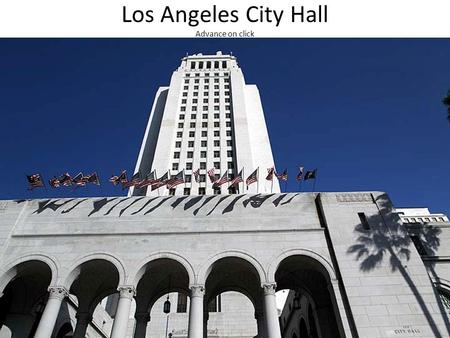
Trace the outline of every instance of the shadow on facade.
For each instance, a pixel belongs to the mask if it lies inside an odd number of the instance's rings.
[[[354,232],[358,234],[357,243],[348,248],[347,253],[356,255],[356,260],[360,261],[360,270],[367,272],[374,270],[381,266],[384,261],[388,260],[392,272],[399,271],[413,293],[433,332],[436,337],[443,337],[439,331],[431,313],[421,294],[410,275],[406,263],[410,260],[412,239],[408,230],[401,222],[397,214],[393,212],[391,202],[386,194],[383,194],[374,199],[380,214],[367,218],[367,225],[359,224],[355,226]],[[415,228],[415,236],[418,236],[421,244],[429,255],[433,256],[440,244],[439,236],[441,229],[430,226],[422,226]],[[440,308],[447,330],[450,335],[450,324],[444,308],[436,289],[433,288],[437,303]],[[435,271],[430,269],[432,275]]]

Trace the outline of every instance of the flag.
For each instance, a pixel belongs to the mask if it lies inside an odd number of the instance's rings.
[[[299,171],[296,177],[296,181],[299,182],[302,180],[304,171],[304,167],[302,166],[300,166],[299,169]]]
[[[281,181],[287,181],[288,179],[288,172],[286,168],[283,172],[284,173],[279,174],[275,172],[275,176]]]
[[[132,176],[130,181],[126,181],[122,182],[122,185],[123,189],[133,186],[135,186],[139,184],[142,181],[140,176],[140,172],[137,172]]]
[[[214,168],[210,169],[207,173],[210,179],[211,183],[215,183],[216,179],[215,178],[215,168],[213,167]]]
[[[60,183],[61,184],[65,186],[71,186],[72,184],[72,180],[71,176],[67,173],[65,173],[58,179]]]
[[[114,185],[118,185],[119,183],[123,183],[127,182],[126,170],[123,170],[119,176],[114,175],[110,177],[109,182],[113,183]]]
[[[167,184],[166,183],[168,179],[168,172],[166,172],[163,176],[158,179],[155,180],[151,185],[151,189],[152,191],[156,189],[158,189],[163,186]]]
[[[266,180],[272,181],[273,179],[274,171],[274,167],[269,168],[267,169],[268,173],[267,178],[266,176]]]
[[[249,185],[253,183],[258,181],[258,170],[257,168],[254,172],[247,177],[246,181],[247,189]]]
[[[81,172],[75,176],[72,180],[72,183],[76,185],[77,186],[86,186],[87,181],[87,177],[84,176],[82,172]]]
[[[91,175],[86,176],[86,180],[88,183],[92,183],[96,185],[100,185],[100,183],[98,175],[95,171],[94,173],[90,174]]]
[[[146,175],[145,179],[143,179],[140,183],[135,186],[138,188],[142,188],[147,186],[152,185],[156,178],[155,175],[155,171],[153,171]]]
[[[214,180],[213,187],[218,187],[229,181],[228,178],[228,171],[225,171],[225,172],[220,179],[219,179],[215,181]]]
[[[167,188],[170,189],[176,186],[185,182],[184,179],[184,170],[182,170],[176,175],[167,181]]]
[[[239,183],[243,182],[242,173],[243,175],[243,170],[241,170],[237,176],[230,181],[230,187],[235,187],[239,185]]]
[[[192,172],[192,173],[194,176],[195,182],[199,183],[199,179],[200,169],[198,169]]]
[[[29,186],[29,190],[33,190],[34,188],[43,187],[44,187],[44,184],[42,178],[40,174],[34,174],[32,175],[26,175]]]
[[[54,177],[53,178],[49,180],[49,184],[52,188],[56,188],[60,187],[60,183],[58,178],[56,176]]]
[[[316,177],[316,173],[317,169],[315,169],[311,171],[306,171],[305,176],[304,174],[304,179],[305,181],[309,179],[315,179]]]

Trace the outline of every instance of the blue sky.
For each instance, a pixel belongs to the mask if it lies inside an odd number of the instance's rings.
[[[122,195],[126,192],[108,183],[106,178],[122,169],[133,170],[153,99],[158,86],[168,85],[171,74],[186,53],[233,52],[243,70],[247,82],[259,86],[277,169],[289,168],[291,179],[287,191],[295,191],[298,187],[293,180],[297,166],[302,164],[307,168],[318,168],[316,191],[345,191],[380,190],[388,192],[397,207],[428,207],[433,211],[450,213],[450,124],[446,120],[446,111],[441,101],[450,87],[450,39],[440,39],[155,39],[0,39],[0,139],[1,145],[0,170],[3,180],[0,190],[0,199]],[[67,171],[71,173],[98,171],[103,182],[103,186],[90,188],[27,191],[26,174],[41,172],[46,179]],[[306,182],[302,189],[309,192],[313,185]]]

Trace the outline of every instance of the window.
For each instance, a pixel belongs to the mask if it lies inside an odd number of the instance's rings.
[[[225,95],[228,96],[230,95],[230,92],[229,91],[225,91]]]
[[[229,83],[230,81],[230,79],[229,78],[225,78],[224,81],[224,82]]]
[[[194,103],[198,103],[198,99],[197,98],[195,98],[193,99],[192,100],[193,105]]]
[[[177,163],[173,163],[172,166],[172,170],[178,170],[179,164]]]
[[[203,69],[203,65],[204,63],[205,62],[201,61],[199,63],[199,69]]]
[[[207,114],[203,114],[202,117],[202,119],[207,119],[208,117],[208,115]]]
[[[185,181],[186,183],[190,183],[191,181],[191,175],[185,175]]]
[[[199,88],[199,86],[198,85],[194,85],[193,89],[194,87],[194,90],[198,90]],[[186,87],[186,89],[187,89],[187,88]]]
[[[202,131],[201,134],[202,137],[207,137],[207,131]]]
[[[219,91],[215,91],[214,94],[214,96],[219,96]]]
[[[176,138],[181,138],[182,136],[182,132],[180,131],[181,132],[177,132],[176,136],[178,137]]]
[[[183,128],[183,123],[181,122],[179,123],[178,124],[178,128]]]
[[[427,253],[420,238],[416,235],[412,235],[411,238],[412,241],[417,250],[420,255],[427,255]]]
[[[192,151],[188,151],[187,154],[187,158],[193,158],[193,152]]]
[[[219,79],[217,78],[215,78],[214,81],[214,83],[219,83]]]
[[[214,162],[214,164],[213,164],[215,169],[220,169],[220,162]]]
[[[230,110],[230,108],[231,110],[230,105],[226,105],[225,108],[225,110]]]
[[[237,194],[237,190],[235,186],[230,186],[229,189],[229,193],[232,194]]]
[[[169,188],[169,194],[170,196],[174,196],[175,194],[175,188],[171,188],[170,190]]]
[[[219,119],[219,113],[214,113],[214,119]]]
[[[183,107],[180,107],[180,111],[183,111],[181,112],[186,111],[186,107],[185,106],[181,106]]]
[[[196,83],[199,83],[199,79],[195,79],[194,82],[194,83],[198,84]],[[197,75],[197,74],[196,73],[196,75]]]
[[[203,111],[208,111],[208,106],[203,106],[202,110],[203,108]]]
[[[181,119],[179,120],[184,120],[185,119],[185,115],[184,114],[180,114],[179,118]]]
[[[200,174],[199,177],[199,182],[206,182],[206,175],[204,174]]]
[[[213,155],[214,153],[214,157],[220,157],[220,151],[214,151]]]
[[[195,122],[191,122],[190,124],[190,128],[195,128],[196,124]]]
[[[180,157],[180,152],[174,152],[174,156],[173,156],[175,159],[179,159]]]
[[[201,147],[206,147],[207,145],[207,141],[201,141]]]
[[[183,88],[184,90],[188,90],[188,87],[190,86],[184,86]]]
[[[229,121],[226,122],[226,127],[231,127],[231,122]]]
[[[228,150],[227,153],[227,157],[232,157],[233,155],[233,151],[232,150]]]
[[[216,130],[218,131],[214,131],[214,136],[216,137],[220,136],[220,131]]]
[[[234,169],[234,163],[232,162],[228,162],[227,166],[228,164],[228,169]]]
[[[208,123],[206,122],[202,122],[202,126],[203,128],[207,128]]]
[[[190,83],[189,82],[189,79],[185,79],[184,82],[186,84]]]
[[[214,73],[214,76],[219,76],[221,74],[217,73]]]
[[[195,62],[193,61],[191,61],[190,65],[190,69],[195,69]]]
[[[219,68],[219,61],[215,61],[214,64],[214,68],[217,69]],[[215,76],[219,75],[217,74],[219,73],[214,73]]]
[[[211,61],[207,61],[206,66],[207,69],[211,69]],[[209,75],[208,72],[207,74]]]
[[[359,213],[358,214],[361,224],[365,230],[370,230],[370,226],[369,224],[366,216],[365,213],[361,213],[363,212]]]
[[[185,77],[186,75],[186,77],[190,77],[190,73],[186,73]]]
[[[220,295],[219,295],[212,299],[208,305],[208,312],[221,312],[221,299]]]
[[[209,83],[209,79],[204,79],[204,83]],[[205,73],[205,75],[206,75],[206,74]]]
[[[204,92],[203,95],[204,96],[208,96],[208,92]]]
[[[196,114],[191,114],[191,119],[196,119]]]
[[[222,68],[227,68],[227,61],[222,61]]]
[[[185,97],[189,96],[188,95],[188,93],[187,92],[183,92],[182,96]]]
[[[214,187],[214,195],[220,195],[221,194],[221,190],[220,187],[216,187],[215,189]]]
[[[176,149],[177,148],[181,148],[181,141],[176,141],[175,144]]]
[[[226,143],[227,146],[232,146],[232,141],[231,140],[227,140]]]
[[[214,176],[214,180],[216,181],[220,179],[220,175],[219,174],[215,174]]]
[[[230,86],[229,85],[225,85],[224,88],[225,89],[230,89]]]
[[[195,77],[199,77],[200,75],[200,73],[195,73]]]
[[[194,141],[188,141],[188,147],[190,148],[194,147]]]
[[[187,102],[187,99],[182,99],[181,103],[184,104],[188,103]]]
[[[219,147],[220,145],[220,140],[214,140],[214,146]],[[180,143],[181,145],[181,142]]]
[[[225,116],[227,118],[231,118],[231,113],[226,113]]]
[[[214,89],[218,90],[219,89],[219,85],[214,85]],[[186,89],[187,89],[187,88],[186,87]]]
[[[230,74],[228,72],[224,72],[223,74],[224,76],[228,76]]]
[[[220,122],[214,122],[214,127],[218,128],[219,126],[220,128]]]
[[[215,107],[214,105],[214,110],[217,111],[219,111],[220,108],[217,104]]]
[[[189,133],[189,137],[195,137],[195,131],[190,131]]]
[[[183,313],[187,312],[187,295],[182,293],[178,293],[177,308],[177,313]]]
[[[231,130],[227,130],[226,132],[226,136],[232,136],[232,134]]]
[[[205,195],[206,193],[206,189],[203,187],[199,187],[198,192],[199,195]],[[203,176],[205,176],[204,174]]]
[[[198,96],[198,92],[193,92],[193,96],[197,97]]]
[[[184,188],[183,193],[185,195],[190,195],[190,190],[192,189],[188,188]]]
[[[219,98],[214,98],[214,103],[219,103],[220,102]]]
[[[204,98],[203,101],[203,103],[208,103],[209,102],[208,98]]]
[[[206,169],[206,162],[200,162],[200,169]]]
[[[204,90],[209,90],[209,86],[207,85],[205,85],[204,88]]]
[[[202,158],[206,158],[207,153],[205,152],[207,151],[201,151],[200,154],[201,159]]]
[[[192,170],[192,162],[187,162],[186,165],[186,169],[188,170]]]

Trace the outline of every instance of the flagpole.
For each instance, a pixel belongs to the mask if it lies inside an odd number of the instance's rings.
[[[259,193],[259,167],[257,167],[257,193]]]
[[[245,170],[244,172],[245,168],[244,166],[242,169],[242,180],[243,188],[242,193],[245,193]]]
[[[271,195],[273,192],[273,180],[275,171],[275,167],[272,168],[271,184]]]
[[[315,174],[313,186],[313,192],[315,192],[315,189],[317,177],[317,169],[315,169]]]

